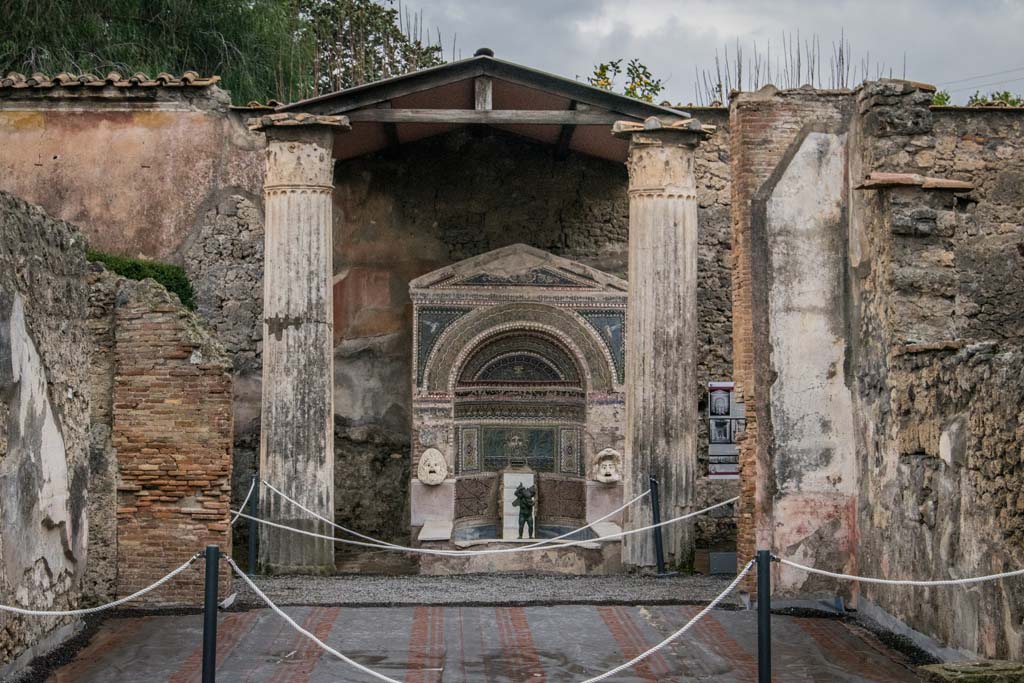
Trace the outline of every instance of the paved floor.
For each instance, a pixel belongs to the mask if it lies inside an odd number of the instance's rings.
[[[579,681],[617,666],[661,640],[700,610],[689,606],[632,607],[569,605],[549,607],[290,607],[285,610],[305,628],[355,660],[397,680],[413,683],[503,683]],[[90,642],[71,662],[51,675],[50,683],[199,682],[201,655],[201,618],[194,615],[129,617],[108,620]],[[867,633],[834,619],[775,616],[773,622],[775,680],[783,683],[818,682],[910,682],[918,680],[896,655]],[[322,651],[267,609],[222,614],[219,627],[218,683],[373,681]],[[682,639],[612,680],[625,682],[694,680],[734,683],[756,681],[755,612],[717,610]]]

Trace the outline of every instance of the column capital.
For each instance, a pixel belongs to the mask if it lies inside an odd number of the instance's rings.
[[[350,130],[348,118],[343,116],[324,116],[305,113],[275,113],[248,120],[249,129],[267,133],[267,160],[264,187],[265,195],[286,191],[309,191],[327,193],[333,190],[333,165],[332,152],[335,133]]]
[[[351,127],[348,117],[339,115],[317,115],[304,112],[293,113],[285,112],[279,112],[248,119],[247,125],[250,130],[261,131],[274,136],[286,135],[290,133],[313,132],[325,128],[340,132],[350,131]]]
[[[710,135],[711,131],[695,119],[686,119],[667,125],[655,117],[650,117],[642,123],[623,121],[615,122],[612,134],[630,141],[627,163],[629,174],[629,192],[632,198],[642,196],[693,200],[696,196],[694,169],[694,152],[702,140]]]
[[[612,134],[617,137],[630,140],[631,147],[636,146],[679,146],[696,147],[713,132],[714,128],[703,126],[699,120],[692,118],[680,120],[669,124],[664,123],[656,117],[651,116],[641,123],[633,121],[618,121],[613,124]]]

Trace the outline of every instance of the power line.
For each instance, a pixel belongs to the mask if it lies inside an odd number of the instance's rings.
[[[1024,66],[1020,66],[1002,71],[1000,71],[952,80],[944,82],[944,85],[949,85],[984,78],[1020,71],[1024,71]]]
[[[979,90],[987,87],[1003,85],[1007,83],[1012,83],[1020,81],[1024,81],[1024,77],[1020,77],[1018,78],[1011,79],[989,82],[990,83],[977,84],[949,90],[950,93],[959,92],[967,90]]]

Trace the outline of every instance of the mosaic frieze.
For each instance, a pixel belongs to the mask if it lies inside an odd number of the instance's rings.
[[[484,421],[519,421],[582,422],[585,418],[586,409],[584,404],[562,404],[541,402],[533,403],[510,403],[503,401],[493,402],[457,402],[454,411],[455,418],[461,420]]]
[[[481,469],[479,435],[479,429],[474,427],[464,427],[459,430],[459,468],[462,473],[468,473],[477,472]]]
[[[498,471],[516,465],[524,465],[535,471],[542,472],[554,472],[557,435],[555,428],[537,427],[514,428],[510,427],[485,427],[481,430],[481,444],[484,467],[489,471]]]
[[[438,339],[449,326],[468,312],[469,308],[423,306],[417,310],[416,351],[417,385],[421,383],[427,360]]]
[[[559,471],[564,474],[581,475],[581,461],[580,430],[577,428],[561,428],[559,436]]]
[[[500,471],[511,466],[524,465],[536,471],[556,473],[577,477],[582,476],[583,469],[582,444],[582,430],[579,426],[533,425],[518,426],[494,425],[463,425],[458,430],[459,457],[457,475],[469,475],[483,471]]]
[[[544,287],[579,288],[594,287],[592,283],[580,282],[550,268],[537,267],[522,272],[506,274],[480,273],[455,281],[446,282],[443,286],[526,287]]]
[[[625,382],[625,310],[605,309],[603,310],[590,310],[578,311],[579,315],[594,329],[608,348],[614,364],[617,380],[620,385]]]

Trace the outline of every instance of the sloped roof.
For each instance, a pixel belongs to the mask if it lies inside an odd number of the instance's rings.
[[[473,57],[282,106],[279,111],[349,116],[353,132],[335,137],[335,158],[350,158],[468,126],[485,125],[554,146],[562,154],[570,150],[615,161],[625,161],[628,144],[611,136],[611,125],[617,120],[641,121],[653,115],[668,123],[689,117],[685,112],[649,103],[494,57],[485,49]]]

